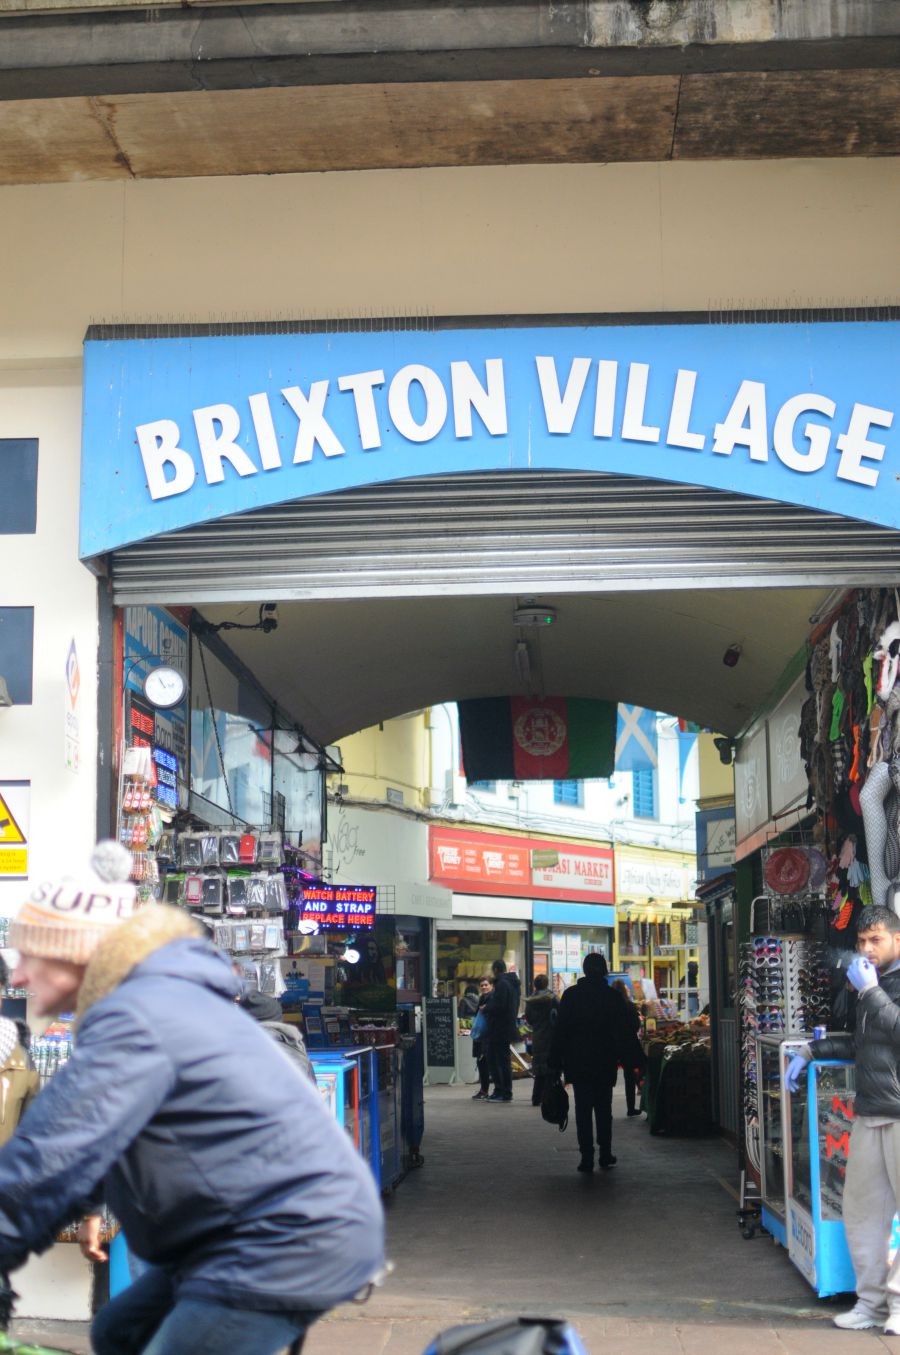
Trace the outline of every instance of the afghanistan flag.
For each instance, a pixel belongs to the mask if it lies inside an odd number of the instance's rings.
[[[462,700],[458,705],[463,765],[468,782],[488,780],[525,780],[607,778],[613,774],[617,724],[617,704],[589,699],[514,697]]]

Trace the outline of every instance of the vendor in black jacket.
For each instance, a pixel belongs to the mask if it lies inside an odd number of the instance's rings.
[[[607,1171],[617,1160],[612,1153],[612,1097],[619,1063],[631,1057],[634,1041],[624,1000],[607,984],[608,968],[605,957],[599,953],[589,953],[583,960],[584,977],[564,992],[560,1002],[550,1062],[554,1070],[561,1069],[574,1094],[577,1135],[581,1159],[577,1169],[582,1172],[594,1172],[594,1123],[595,1117],[600,1167]]]
[[[842,1329],[861,1330],[883,1325],[886,1335],[900,1335],[900,1253],[889,1265],[889,1242],[895,1213],[900,1209],[900,917],[887,907],[868,907],[859,915],[857,955],[848,968],[847,979],[856,991],[855,1034],[835,1034],[813,1042],[794,1057],[785,1076],[788,1089],[797,1092],[810,1059],[854,1059],[856,1063],[855,1111],[843,1200],[843,1219],[857,1284],[857,1304],[833,1320]]]

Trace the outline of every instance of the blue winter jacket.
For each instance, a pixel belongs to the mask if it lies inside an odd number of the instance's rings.
[[[383,1217],[372,1174],[317,1093],[260,1026],[233,1002],[238,986],[227,958],[199,939],[180,939],[154,950],[82,1015],[74,1055],[31,1106],[0,1158],[0,1269],[20,1266],[29,1251],[42,1251],[98,1185],[138,1257],[171,1270],[179,1295],[257,1309],[322,1310],[351,1297],[374,1277],[383,1262]]]

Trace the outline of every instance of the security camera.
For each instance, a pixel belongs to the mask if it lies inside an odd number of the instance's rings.
[[[278,628],[277,603],[261,604],[259,626],[266,635]]]
[[[729,766],[733,764],[736,748],[734,741],[727,737],[721,736],[713,739],[713,742],[719,754],[720,760],[723,765]]]

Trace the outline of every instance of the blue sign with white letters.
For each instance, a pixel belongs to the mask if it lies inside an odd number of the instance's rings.
[[[740,325],[632,325],[440,330],[427,333],[268,334],[86,341],[80,547],[83,558],[167,532],[252,509],[353,487],[423,475],[516,469],[601,471],[699,485],[792,503],[896,528],[900,525],[900,430],[897,407],[898,321]]]

